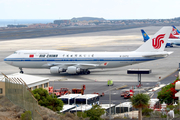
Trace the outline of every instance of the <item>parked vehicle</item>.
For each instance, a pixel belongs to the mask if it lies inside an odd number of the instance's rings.
[[[112,80],[108,80],[107,85],[110,86],[110,85],[113,86],[114,84]]]
[[[53,90],[53,87],[51,85],[49,88],[49,94],[53,94],[54,93],[57,97],[61,97],[59,96],[64,95],[70,93],[69,89],[67,88],[62,88]]]
[[[134,92],[131,88],[130,90],[125,91],[121,91],[123,92],[119,95],[122,97],[124,97],[124,99],[127,99],[133,96]]]
[[[129,93],[129,91],[122,91],[121,95],[119,96],[124,97],[124,95]]]

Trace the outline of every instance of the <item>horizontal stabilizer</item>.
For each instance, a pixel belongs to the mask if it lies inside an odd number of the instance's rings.
[[[145,55],[142,57],[147,57],[151,58],[152,56],[152,58],[159,57],[166,57],[174,52],[163,52],[165,53],[153,54],[149,55]]]

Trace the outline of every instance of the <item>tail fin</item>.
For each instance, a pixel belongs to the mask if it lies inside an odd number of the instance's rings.
[[[144,43],[145,42],[150,38],[142,28],[141,31],[144,41],[143,39]]]
[[[180,31],[173,25],[172,26],[180,35]]]
[[[154,34],[152,38],[151,38],[142,45],[136,50],[134,51],[139,52],[160,52],[164,51],[166,43],[167,43],[171,30],[172,32],[172,27],[164,27],[162,28],[158,31],[158,32]]]
[[[180,34],[178,33],[176,27],[174,25],[172,31],[170,34],[169,38],[175,39],[179,39]],[[175,27],[175,28],[174,29],[174,27]]]

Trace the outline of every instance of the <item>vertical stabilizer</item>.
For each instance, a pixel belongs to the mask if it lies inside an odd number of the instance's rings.
[[[141,31],[143,38],[144,43],[145,42],[150,38],[142,28]]]
[[[174,26],[173,27],[180,35],[180,31]]]
[[[174,28],[175,26],[173,28],[171,33],[170,34],[169,38],[172,39],[178,39],[180,38],[176,36],[179,36],[179,33],[178,33],[176,28]]]
[[[147,41],[136,50],[134,51],[139,52],[160,52],[164,51],[166,44],[168,40],[170,34],[172,30],[172,27],[164,27],[162,28],[156,33]]]

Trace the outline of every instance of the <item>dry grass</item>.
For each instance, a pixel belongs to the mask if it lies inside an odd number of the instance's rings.
[[[22,108],[15,105],[11,102],[5,97],[4,96],[0,96],[0,120],[20,120],[20,118],[21,114],[24,112],[24,108],[23,110]]]
[[[0,96],[0,120],[20,120],[21,114],[25,112],[25,110],[18,106],[14,104],[5,97]],[[71,113],[68,112],[64,114],[59,114],[49,109],[42,106],[40,106],[38,111],[41,115],[43,119],[44,120],[89,120],[87,119],[80,118]]]

